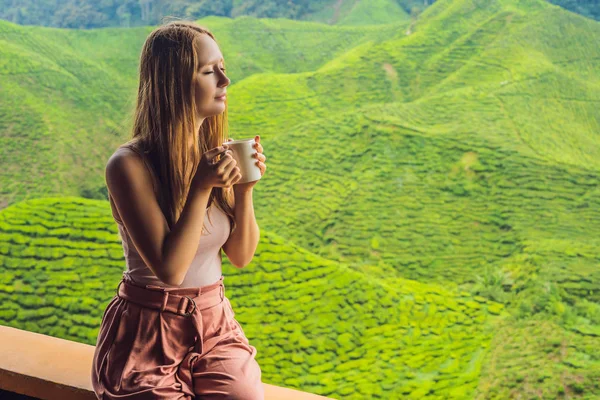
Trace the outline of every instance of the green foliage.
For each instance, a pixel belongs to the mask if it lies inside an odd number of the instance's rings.
[[[249,16],[259,18],[281,18],[301,20],[309,20],[332,24],[341,20],[345,24],[385,23],[404,16],[414,0],[363,0],[356,2],[339,2],[332,0],[323,1],[311,0],[298,0],[284,2],[272,0],[217,0],[213,1],[203,0],[196,1],[182,0],[171,2],[162,1],[142,3],[136,0],[128,0],[96,2],[89,0],[58,2],[24,0],[16,4],[6,0],[0,0],[0,18],[24,25],[37,25],[79,29],[107,27],[130,27],[154,25],[161,23],[165,18],[188,19],[196,19],[212,16],[235,18],[242,16]],[[419,9],[426,6],[420,1]]]
[[[477,283],[472,289],[473,293],[483,296],[491,300],[502,303],[506,302],[510,294],[510,290],[514,282],[506,272],[495,270],[489,266],[486,266],[483,270],[483,274],[477,274],[475,276]]]
[[[235,18],[242,16],[249,16],[259,18],[280,18],[315,21],[332,24],[352,24],[359,25],[391,22],[410,14],[414,19],[437,0],[384,0],[336,1],[296,0],[292,2],[283,2],[271,0],[225,0],[207,1],[180,0],[176,2],[157,2],[143,3],[133,0],[125,0],[99,3],[88,0],[58,2],[22,0],[17,4],[7,0],[0,0],[0,18],[15,23],[26,25],[36,25],[66,28],[84,29],[106,27],[128,27],[155,25],[161,23],[165,18],[196,19],[212,16]],[[595,0],[547,0],[568,10],[596,20],[600,19],[600,4]]]
[[[432,7],[396,17],[393,4],[378,0],[370,18],[359,19],[365,4],[344,2],[335,18],[362,26],[331,26],[310,22],[211,17],[199,21],[215,32],[227,60],[233,83],[229,89],[231,137],[242,138],[260,134],[270,168],[254,190],[254,203],[262,238],[251,266],[239,271],[225,262],[226,285],[240,323],[258,350],[265,381],[337,398],[500,399],[515,398],[593,398],[599,394],[600,286],[598,224],[600,205],[598,127],[600,28],[597,23],[536,0],[518,1],[440,0]],[[2,201],[9,206],[0,213],[0,323],[93,344],[103,309],[112,296],[124,266],[123,253],[103,188],[106,157],[125,139],[130,123],[126,112],[134,102],[139,49],[151,27],[78,31],[19,27],[0,20],[0,56],[9,61],[1,65],[0,124],[10,134],[0,153],[8,168],[2,169]],[[331,20],[335,14],[315,13],[311,16]],[[389,17],[390,24],[372,25],[381,17]]]
[[[257,357],[267,381],[332,396],[385,396],[398,390],[398,377],[404,377],[414,383],[411,394],[428,393],[441,396],[448,387],[463,386],[470,393],[476,388],[477,376],[469,375],[474,365],[479,365],[493,335],[479,329],[496,317],[486,309],[498,304],[481,297],[449,291],[439,286],[398,279],[389,287],[386,282],[375,280],[340,263],[327,260],[301,248],[290,245],[281,237],[261,230],[261,241],[252,265],[241,270],[234,268],[225,260],[227,294],[248,337],[260,351]],[[94,345],[104,308],[113,296],[124,265],[124,259],[115,260],[99,250],[121,247],[107,201],[65,197],[38,199],[12,205],[0,213],[0,222],[11,229],[2,232],[3,243],[13,243],[13,239],[31,234],[28,248],[15,249],[3,262],[3,268],[12,263],[14,267],[1,269],[0,279],[10,285],[11,292],[0,291],[0,323]],[[54,220],[70,220],[78,229],[46,230],[40,238],[22,229],[28,226],[44,226]],[[45,261],[27,269],[25,251],[32,254],[48,254]],[[75,248],[80,249],[76,263],[63,255]],[[96,232],[106,228],[111,232],[106,240],[99,241]],[[436,390],[436,380],[450,382]],[[20,225],[17,221],[28,221],[28,225]],[[278,254],[295,255],[282,258]],[[454,382],[456,375],[464,377]],[[439,369],[440,365],[453,367]]]
[[[357,25],[355,26],[397,22],[408,18],[406,13],[395,0],[370,0],[355,2],[348,14],[334,22],[338,25]]]

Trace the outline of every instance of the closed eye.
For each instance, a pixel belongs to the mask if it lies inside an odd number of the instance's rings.
[[[203,74],[211,74],[215,72],[212,71],[208,71],[210,72],[206,72]],[[224,73],[226,70],[225,68],[221,68],[221,69]]]

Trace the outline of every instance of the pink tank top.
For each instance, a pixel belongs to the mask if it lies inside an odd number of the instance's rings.
[[[213,284],[220,279],[222,272],[222,262],[220,250],[229,237],[230,231],[229,221],[226,214],[217,207],[213,201],[210,207],[206,210],[202,235],[194,258],[181,285],[176,287],[184,288],[197,287]],[[124,225],[115,214],[113,209],[113,216],[118,226],[119,235],[121,239],[127,268],[122,274],[137,283],[144,285],[148,284],[165,287],[175,287],[166,284],[156,277],[150,268],[148,268],[139,254]],[[109,201],[113,201],[109,193]]]

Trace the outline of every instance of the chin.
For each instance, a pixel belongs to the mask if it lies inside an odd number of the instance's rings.
[[[224,110],[224,109],[222,106],[220,110],[214,110],[210,112],[206,112],[203,116],[202,118],[206,118],[215,116],[223,114]]]
[[[216,108],[218,109],[216,110],[211,114],[214,115],[219,115],[223,113],[226,109],[226,106],[221,106]]]

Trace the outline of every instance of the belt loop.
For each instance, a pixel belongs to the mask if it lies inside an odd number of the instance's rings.
[[[183,296],[184,297],[181,297],[178,305],[177,312],[178,314],[182,314],[187,312],[187,309],[190,303],[187,297]]]
[[[224,294],[225,288],[224,290],[224,286],[221,282],[220,287],[220,294],[221,300],[222,302],[225,296]]]
[[[169,294],[169,292],[165,291],[163,291],[163,302],[160,310],[161,312],[165,311],[168,300]]]

